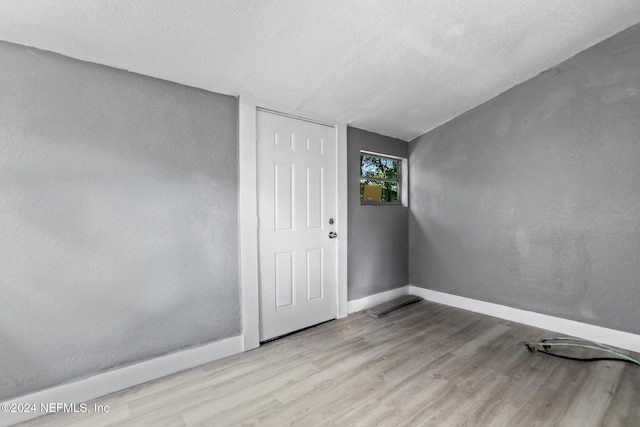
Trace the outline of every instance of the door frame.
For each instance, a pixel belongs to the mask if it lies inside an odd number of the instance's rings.
[[[243,352],[259,347],[259,329],[260,323],[259,300],[260,296],[258,246],[258,220],[257,153],[257,109],[333,127],[335,131],[336,151],[336,174],[335,178],[336,186],[334,193],[336,197],[336,231],[339,235],[336,256],[336,307],[337,318],[347,317],[347,209],[348,201],[347,192],[348,188],[347,173],[347,133],[346,124],[332,124],[320,118],[302,116],[294,111],[284,111],[280,108],[274,109],[257,107],[257,103],[240,96],[239,101],[238,128],[239,150],[238,155],[239,177],[239,194],[238,199],[240,275],[242,318]]]

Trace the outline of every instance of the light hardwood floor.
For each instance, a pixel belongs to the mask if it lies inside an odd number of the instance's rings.
[[[558,334],[462,310],[423,301],[393,312],[382,319],[373,319],[360,312],[341,320],[329,322],[263,345],[258,349],[204,365],[89,402],[111,407],[109,414],[52,414],[24,423],[35,426],[101,426],[105,425],[134,426],[144,425],[163,426],[205,425],[314,426],[487,426],[640,426],[640,367],[622,362],[575,362],[527,352],[520,342]]]

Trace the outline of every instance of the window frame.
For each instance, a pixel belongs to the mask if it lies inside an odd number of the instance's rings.
[[[402,157],[376,152],[365,150],[360,150],[359,155],[359,186],[363,180],[382,182],[390,182],[397,183],[397,201],[391,202],[379,201],[381,202],[360,200],[360,206],[407,206],[406,201],[406,195],[407,181],[405,172],[406,168],[407,159]],[[397,178],[375,178],[362,176],[362,156],[370,156],[397,162]],[[358,193],[360,198],[360,190]]]

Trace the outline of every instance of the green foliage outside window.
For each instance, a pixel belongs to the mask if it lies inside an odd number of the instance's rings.
[[[377,186],[382,187],[381,194],[381,203],[395,203],[399,202],[398,198],[399,188],[399,167],[400,161],[395,159],[380,157],[367,154],[361,154],[360,159],[361,176],[360,183],[360,201],[367,203],[364,199],[365,186]]]

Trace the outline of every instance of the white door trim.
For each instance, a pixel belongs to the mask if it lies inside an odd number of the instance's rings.
[[[240,96],[239,103],[239,189],[238,205],[240,244],[240,269],[243,339],[243,350],[247,351],[259,346],[259,324],[258,233],[257,199],[258,193],[256,172],[257,168],[256,124],[257,106]],[[347,167],[346,124],[333,124],[336,134],[336,187],[335,191],[337,204],[336,229],[338,236],[338,245],[336,258],[337,290],[337,318],[347,317],[347,201]],[[279,111],[283,114],[324,124],[327,122],[311,117],[302,117],[295,112]]]
[[[335,125],[336,133],[336,172],[337,220],[338,245],[337,254],[337,281],[338,287],[337,294],[337,318],[345,318],[348,314],[348,305],[347,282],[348,278],[347,269],[348,227],[348,180],[347,165],[348,161],[347,148],[347,127],[344,123]]]
[[[239,99],[239,126],[238,130],[239,146],[239,174],[238,178],[239,184],[238,196],[240,275],[241,289],[243,352],[259,347],[259,289],[258,240],[257,181],[256,122],[256,107]]]

